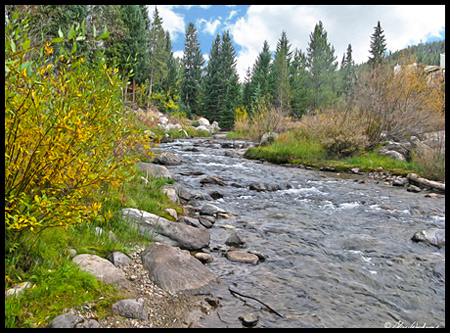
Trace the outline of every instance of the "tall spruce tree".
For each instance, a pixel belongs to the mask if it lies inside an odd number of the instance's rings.
[[[371,37],[370,49],[369,51],[371,55],[369,58],[369,62],[370,64],[379,63],[385,58],[386,46],[386,42],[384,34],[384,32],[381,27],[380,21],[378,21],[377,26],[373,29],[375,30]]]
[[[192,113],[198,113],[199,109],[199,93],[202,70],[204,64],[204,60],[202,56],[196,28],[192,22],[190,22],[186,30],[184,55],[182,64],[183,66],[183,73],[181,85],[181,100],[189,116]]]
[[[269,96],[271,89],[270,81],[271,77],[271,63],[272,57],[269,46],[268,42],[265,40],[263,44],[263,49],[259,54],[252,69],[251,93],[252,95],[251,104],[252,106],[260,102],[261,99],[265,96]],[[253,108],[249,108],[250,114]]]
[[[310,85],[310,79],[308,71],[306,69],[306,55],[300,50],[296,49],[294,55],[293,62],[292,60],[291,66],[290,83],[292,96],[291,101],[291,111],[292,115],[299,118],[307,112],[308,105],[310,98],[311,94]]]
[[[280,108],[286,111],[290,110],[290,105],[291,91],[289,75],[291,58],[292,56],[292,51],[290,51],[290,45],[285,31],[282,31],[282,34],[277,44],[277,48],[274,56],[274,60],[272,66],[272,78],[274,102],[275,106]]]
[[[155,5],[155,9],[153,15],[152,26],[150,30],[149,39],[149,50],[150,54],[149,73],[150,78],[149,93],[150,97],[155,84],[158,91],[163,87],[161,85],[164,79],[167,75],[167,65],[169,58],[169,53],[167,52],[166,41],[166,35],[164,30],[162,26],[163,21],[159,14],[157,7]]]
[[[239,79],[236,68],[236,54],[229,35],[229,31],[225,31],[222,36],[222,42],[220,50],[221,68],[220,74],[221,80],[225,89],[221,90],[222,95],[219,102],[221,107],[221,112],[219,118],[219,127],[226,129],[230,129],[234,122],[234,116],[235,110],[240,103],[240,92]]]
[[[127,29],[127,33],[123,40],[122,59],[126,65],[127,59],[133,59],[131,65],[134,75],[132,79],[133,88],[132,97],[133,104],[135,100],[135,84],[144,82],[147,77],[147,71],[149,62],[147,44],[148,37],[146,29],[146,25],[141,8],[137,5],[121,5],[121,17],[124,24]]]
[[[218,33],[213,43],[209,56],[209,60],[205,70],[206,72],[203,79],[203,99],[201,115],[207,118],[211,121],[218,121],[220,117],[221,107],[220,102],[223,91],[223,83],[221,80],[221,64],[220,53],[221,43],[220,34]]]
[[[342,90],[347,102],[351,102],[353,100],[356,83],[355,65],[352,56],[352,49],[351,44],[348,44],[347,50],[343,57],[341,65],[342,79]]]
[[[310,35],[310,41],[307,50],[307,65],[311,78],[311,88],[313,92],[312,98],[310,102],[310,107],[314,110],[322,109],[328,107],[332,101],[334,96],[334,84],[335,72],[337,65],[336,59],[334,47],[328,43],[327,34],[321,21],[319,21],[314,30]]]

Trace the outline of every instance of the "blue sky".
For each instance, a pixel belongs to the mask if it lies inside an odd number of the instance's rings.
[[[370,46],[370,38],[379,20],[384,31],[388,50],[394,52],[407,46],[425,42],[445,39],[445,5],[292,5],[156,5],[163,20],[163,28],[169,31],[175,55],[182,57],[184,48],[185,30],[190,21],[197,27],[200,45],[204,58],[208,58],[212,43],[217,33],[229,29],[237,55],[237,68],[242,82],[248,67],[252,67],[255,60],[263,45],[265,39],[273,52],[284,29],[293,49],[298,48],[305,52],[308,46],[310,33],[314,30],[314,26],[321,20],[328,35],[328,41],[334,46],[336,58],[340,62],[348,44],[352,45],[354,61],[359,64],[368,60]],[[149,16],[153,15],[154,5],[149,5]]]

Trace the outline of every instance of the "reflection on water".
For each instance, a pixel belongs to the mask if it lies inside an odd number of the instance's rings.
[[[284,318],[278,317],[253,300],[224,292],[220,294],[220,307],[199,319],[200,324],[209,327],[242,327],[237,317],[255,311],[260,318],[257,327],[382,327],[401,322],[405,325],[416,323],[445,327],[445,250],[421,243],[413,243],[410,238],[418,230],[434,227],[445,228],[445,209],[444,198],[425,198],[423,194],[408,193],[405,189],[375,184],[360,184],[352,179],[343,179],[333,174],[268,164],[224,155],[225,149],[219,147],[221,142],[210,139],[190,139],[161,145],[160,149],[176,153],[183,161],[182,165],[168,167],[178,178],[177,182],[194,193],[220,192],[224,197],[210,202],[237,216],[229,219],[219,219],[210,230],[214,261],[208,265],[225,283],[242,293],[257,298],[283,314]],[[222,254],[227,248],[225,241],[236,229],[246,243],[246,249],[263,253],[267,259],[255,266],[228,261]],[[250,191],[249,186],[253,181],[282,185],[283,190],[267,192]],[[201,187],[200,180],[206,176],[219,176],[228,186]],[[203,175],[185,176],[189,171],[203,171]],[[230,224],[234,230],[219,227]],[[193,144],[199,151],[191,152]],[[206,202],[198,200],[199,207]]]

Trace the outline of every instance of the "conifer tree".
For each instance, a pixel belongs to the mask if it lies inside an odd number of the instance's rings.
[[[352,58],[352,48],[350,43],[348,46],[346,53],[344,54],[341,66],[342,76],[342,89],[345,96],[347,102],[352,102],[354,95],[354,90],[356,85],[356,81],[355,66],[354,62]]]
[[[268,43],[265,39],[262,50],[259,54],[252,69],[252,76],[251,87],[252,95],[251,104],[254,105],[258,103],[262,98],[262,97],[270,94],[271,64],[272,57]],[[251,108],[249,110],[251,113]]]
[[[149,69],[150,75],[149,96],[151,96],[153,87],[156,84],[159,91],[161,88],[161,84],[163,80],[167,75],[167,65],[169,57],[166,46],[166,36],[164,31],[162,27],[163,20],[160,16],[156,6],[153,15],[152,26],[150,30],[149,39],[149,44],[150,60]]]
[[[121,51],[122,53],[122,64],[126,64],[128,59],[132,59],[131,69],[133,70],[134,75],[132,78],[133,90],[132,97],[132,101],[135,102],[135,84],[144,82],[147,77],[146,73],[149,63],[149,56],[147,48],[147,39],[148,37],[145,22],[141,8],[137,5],[121,5],[121,17],[124,24],[127,29],[127,33],[124,38],[123,43],[124,46]]]
[[[371,57],[369,57],[369,62],[370,64],[379,63],[385,58],[386,47],[386,43],[385,39],[384,32],[381,27],[380,21],[378,21],[377,26],[374,28],[375,30],[371,37],[371,41],[370,45],[371,49],[369,51],[371,55]]]
[[[183,75],[181,85],[181,96],[182,102],[186,109],[188,115],[192,113],[198,113],[199,109],[198,102],[199,104],[199,93],[202,70],[204,64],[204,60],[202,56],[196,28],[192,22],[190,22],[186,30],[185,43],[185,47],[183,59]]]
[[[221,82],[221,64],[220,53],[221,43],[220,34],[218,33],[213,43],[209,56],[209,60],[205,70],[206,70],[203,85],[203,102],[201,115],[206,117],[211,121],[215,120],[218,121],[220,112],[221,111],[220,98],[223,88],[223,82]]]
[[[306,69],[306,55],[300,50],[296,49],[294,54],[294,58],[291,64],[291,69],[290,82],[292,95],[291,102],[291,109],[292,115],[299,118],[307,112],[308,104],[310,100],[311,96],[310,83],[310,77],[308,72]]]
[[[327,33],[321,21],[319,21],[314,30],[310,35],[310,41],[307,50],[307,65],[311,78],[311,88],[313,92],[312,98],[310,102],[310,107],[314,110],[325,108],[330,104],[334,96],[334,76],[337,65],[336,58],[334,54],[334,47],[329,44],[327,38]]]
[[[290,106],[291,90],[289,76],[289,71],[290,63],[292,55],[292,51],[290,51],[290,45],[285,31],[282,31],[282,34],[277,46],[272,67],[272,75],[273,93],[275,106],[281,108],[281,110],[289,110]]]

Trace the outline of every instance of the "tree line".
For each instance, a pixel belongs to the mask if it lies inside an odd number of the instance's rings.
[[[185,35],[184,54],[182,60],[174,57],[169,33],[163,27],[163,21],[155,5],[151,20],[145,5],[52,5],[26,6],[8,5],[5,10],[7,15],[19,11],[28,12],[34,27],[35,38],[56,38],[60,29],[64,34],[71,24],[85,22],[87,34],[93,34],[107,26],[110,34],[101,46],[105,51],[106,61],[119,69],[123,79],[131,77],[130,84],[123,92],[123,99],[148,107],[151,100],[160,110],[168,112],[183,112],[188,116],[204,116],[212,121],[216,120],[223,129],[230,129],[233,125],[237,107],[244,108],[250,116],[261,103],[277,108],[297,119],[308,113],[335,107],[339,104],[351,103],[354,98],[358,72],[362,66],[356,66],[353,59],[351,43],[349,44],[339,66],[334,47],[329,43],[324,24],[320,20],[311,33],[307,49],[303,51],[292,46],[285,31],[281,35],[274,52],[270,51],[268,42],[264,41],[261,51],[252,67],[248,69],[244,82],[240,84],[236,66],[236,54],[229,31],[217,34],[210,51],[209,60],[206,65],[201,53],[197,30],[192,22],[188,24]],[[386,42],[383,29],[378,21],[371,39],[369,65],[386,59]],[[84,50],[88,53],[96,50]]]

